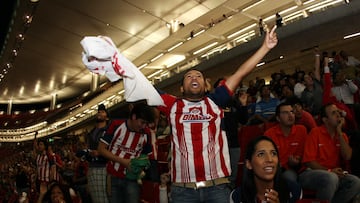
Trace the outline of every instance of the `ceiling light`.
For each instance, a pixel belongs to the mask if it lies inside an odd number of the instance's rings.
[[[193,37],[195,37],[205,32],[205,29],[203,29],[193,35]]]
[[[237,35],[241,34],[241,33],[250,29],[256,27],[257,24],[255,23],[253,24],[252,24],[238,31],[227,36],[228,40],[229,39]]]
[[[30,24],[31,23],[33,18],[32,17],[31,15],[25,15],[24,17],[24,21],[26,25]]]
[[[193,51],[193,55],[195,55],[201,52],[214,46],[218,44],[218,42],[214,42],[210,44],[194,52]]]
[[[170,52],[176,48],[182,45],[183,43],[184,42],[180,42],[176,44],[169,48],[167,51]]]
[[[110,101],[111,100],[116,96],[114,95],[111,96],[106,99],[106,100]]]
[[[243,9],[242,12],[244,12],[260,4],[264,2],[264,0],[261,0]]]
[[[149,77],[149,79],[153,77],[162,72],[163,72],[163,70],[159,70],[147,76],[148,79]]]
[[[147,66],[149,64],[145,63],[140,66],[137,68],[140,70]]]
[[[344,36],[344,39],[347,39],[352,38],[358,36],[360,36],[360,32],[358,32],[356,33]]]
[[[280,15],[282,15],[297,8],[299,7],[297,6],[293,6],[291,7],[279,12]]]
[[[286,21],[290,21],[296,18],[303,16],[303,14],[298,12],[292,14],[296,14],[294,15],[289,15],[284,17],[284,18]]]
[[[165,64],[167,68],[171,67],[176,64],[184,60],[185,60],[186,57],[183,55],[174,55],[172,56],[165,61],[164,64]]]
[[[24,91],[24,86],[21,86],[19,90],[19,95],[23,95]]]
[[[54,89],[55,82],[53,78],[49,83],[49,89],[52,90]]]
[[[234,39],[237,43],[241,41],[247,41],[247,39],[255,35],[255,31],[253,30],[240,36]]]
[[[322,2],[311,6],[306,9],[309,9],[309,12],[313,12],[314,11],[319,10],[325,7],[330,6],[337,3],[343,2],[343,0],[331,1],[333,0],[329,0],[325,1],[322,1]]]
[[[302,4],[306,5],[311,3],[317,0],[310,0],[305,2]]]
[[[124,93],[125,91],[126,90],[122,90],[117,93],[120,94],[120,95]]]
[[[17,37],[19,38],[17,39],[24,40],[24,36],[21,32],[20,35],[19,33]]]
[[[259,63],[255,66],[258,67],[265,65],[265,62],[260,62],[262,63]]]
[[[163,53],[160,54],[156,56],[152,59],[149,61],[153,62],[158,59],[165,54]]]

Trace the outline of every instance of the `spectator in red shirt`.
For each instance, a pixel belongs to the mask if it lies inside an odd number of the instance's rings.
[[[299,175],[299,180],[303,188],[312,190],[316,190],[316,198],[324,200],[328,200],[333,203],[352,202],[356,197],[360,198],[360,178],[350,174],[342,168],[342,162],[350,160],[352,155],[352,149],[349,145],[347,135],[342,130],[345,119],[340,114],[340,112],[336,105],[331,103],[322,107],[320,111],[320,117],[323,124],[320,126],[312,129],[306,141],[304,150],[303,161],[307,169]]]
[[[275,115],[278,122],[275,126],[267,130],[264,134],[272,139],[276,144],[279,151],[279,155],[280,163],[283,169],[282,176],[287,181],[292,197],[290,202],[294,202],[300,198],[301,194],[301,188],[297,180],[298,175],[297,173],[301,167],[301,160],[303,153],[305,140],[307,135],[307,129],[302,125],[295,125],[295,117],[292,105],[286,102],[280,104],[277,106]]]
[[[317,124],[314,117],[310,113],[303,109],[303,105],[300,99],[294,97],[286,101],[289,102],[292,106],[294,111],[295,119],[295,124],[303,125],[306,127],[308,134],[311,130],[311,129],[317,126]]]
[[[47,155],[50,163],[50,181],[56,180],[55,181],[59,182],[61,181],[61,177],[60,172],[64,166],[63,162],[59,154],[56,154],[53,150],[53,144],[49,144],[48,149]]]
[[[47,153],[48,144],[46,140],[37,140],[35,136],[34,143],[34,152],[36,165],[37,177],[37,190],[38,192],[41,186],[46,187],[47,187],[48,184],[50,180],[50,162]]]
[[[107,184],[112,188],[108,188],[110,198],[110,202],[115,202],[138,203],[140,200],[140,186],[137,181],[139,178],[142,170],[150,165],[147,155],[152,152],[151,137],[155,136],[155,132],[149,129],[149,124],[154,123],[155,119],[154,109],[143,103],[139,103],[132,108],[128,119],[116,119],[112,121],[105,135],[100,138],[98,149],[99,154],[103,156],[108,160],[107,167],[107,171],[110,181],[112,181]]]

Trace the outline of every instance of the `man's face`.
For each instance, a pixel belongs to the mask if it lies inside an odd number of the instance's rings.
[[[270,92],[271,94],[270,89],[268,86],[266,86],[262,88],[261,91],[261,97],[270,97]]]
[[[304,83],[307,85],[312,85],[313,83],[312,77],[308,75],[305,75],[304,78]]]
[[[294,96],[293,95],[293,93],[291,89],[287,86],[283,86],[282,91],[283,96],[288,97]]]
[[[45,144],[43,142],[39,142],[38,145],[39,152],[40,150],[41,152],[45,150]]]
[[[102,122],[108,120],[107,114],[105,110],[99,110],[97,114],[97,122]]]
[[[301,105],[299,104],[295,104],[293,107],[296,120],[297,119],[301,119],[303,110]]]
[[[339,110],[336,106],[337,105],[331,105],[327,107],[325,111],[327,116],[324,120],[324,123],[326,123],[330,126],[335,127],[338,125],[341,120],[342,117]]]
[[[293,109],[294,108],[290,105],[280,106],[280,112],[278,117],[277,115],[277,118],[281,126],[282,125],[287,127],[291,127],[295,122],[295,115]]]
[[[340,71],[341,72],[338,72],[335,76],[335,81],[334,82],[339,85],[343,83],[344,83],[346,78],[344,73]]]
[[[204,96],[205,92],[205,80],[203,74],[199,71],[195,70],[191,70],[184,75],[183,84],[181,90],[184,96],[189,98],[198,99],[202,98]]]
[[[145,121],[145,120],[140,118],[136,118],[136,115],[133,115],[130,120],[130,124],[129,122],[128,125],[132,131],[138,132],[142,132],[147,126],[148,128],[149,122]]]

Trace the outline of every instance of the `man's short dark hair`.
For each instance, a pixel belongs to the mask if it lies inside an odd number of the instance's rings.
[[[280,114],[280,108],[284,106],[293,106],[288,102],[282,102],[284,103],[279,103],[281,104],[277,105],[275,113],[276,116],[279,116]]]
[[[301,105],[299,106],[303,107],[303,103],[298,97],[294,96],[291,97],[286,99],[286,102],[291,104],[292,106],[297,105]]]
[[[137,119],[142,119],[150,123],[155,121],[155,115],[153,107],[149,106],[145,103],[137,103],[139,104],[134,104],[134,105],[130,113],[130,116],[135,115]]]
[[[106,108],[104,104],[100,104],[98,107],[98,111],[102,110],[106,112],[107,117],[109,117],[109,113]]]
[[[46,139],[39,139],[38,142],[38,146],[41,141],[44,145],[45,147],[45,150],[48,150],[49,143],[48,142]]]
[[[204,72],[196,68],[191,68],[187,70],[186,70],[183,75],[182,77],[181,84],[182,86],[185,78],[185,75],[189,72],[194,70],[195,71],[199,71],[203,76],[205,81],[205,77]]]
[[[319,117],[320,115],[320,119],[325,118],[329,117],[328,116],[326,112],[326,109],[330,106],[334,104],[332,103],[328,103],[324,105],[320,108]]]

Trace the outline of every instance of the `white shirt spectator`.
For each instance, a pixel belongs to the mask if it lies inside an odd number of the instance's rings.
[[[303,83],[299,83],[299,82],[295,84],[294,89],[294,93],[296,97],[301,98],[301,95],[305,88],[305,85]]]
[[[332,87],[332,93],[335,97],[336,95],[337,100],[342,102],[346,104],[354,104],[354,95],[358,89],[357,85],[356,85],[350,80],[346,80],[346,83],[345,83],[340,86],[336,86]]]

